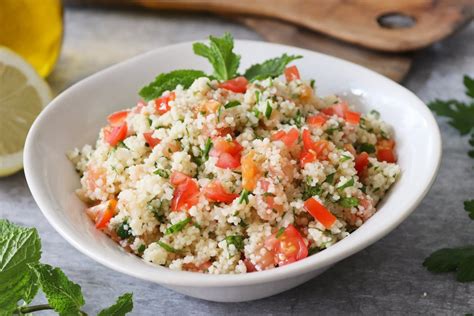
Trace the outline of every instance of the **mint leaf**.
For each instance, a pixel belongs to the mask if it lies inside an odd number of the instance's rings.
[[[61,315],[78,315],[82,306],[85,304],[80,285],[71,282],[60,268],[52,268],[52,266],[45,264],[38,263],[30,265],[30,266],[36,273],[38,280],[50,306]]]
[[[231,79],[235,77],[240,63],[240,56],[233,52],[234,42],[232,35],[229,33],[225,33],[222,38],[211,36],[209,37],[210,45],[208,46],[203,43],[193,43],[193,50],[195,54],[208,59],[214,70],[213,76],[222,81]]]
[[[199,78],[208,76],[204,72],[197,70],[176,70],[167,73],[163,73],[156,77],[151,83],[144,87],[139,91],[139,95],[146,101],[148,101],[159,97],[166,91],[170,91],[175,89],[179,84],[185,89],[189,88],[194,81]]]
[[[298,55],[287,55],[285,52],[282,56],[267,60],[259,64],[255,64],[250,67],[245,71],[244,76],[250,81],[258,80],[262,80],[270,77],[272,78],[280,76],[284,71],[285,67],[294,60],[302,58],[302,56]]]
[[[133,308],[133,294],[131,293],[126,293],[124,294],[118,298],[115,304],[107,308],[100,311],[97,316],[123,316],[130,312]]]
[[[474,98],[474,79],[470,77],[467,75],[465,75],[463,79],[463,82],[466,88],[466,95],[472,98]]]
[[[456,272],[456,279],[461,282],[469,282],[474,281],[474,246],[465,246],[467,247],[451,248],[445,248],[436,251],[424,260],[423,264],[428,270],[435,273],[452,272]]]
[[[469,213],[469,217],[474,220],[474,199],[470,200],[464,201],[464,207],[465,211]]]
[[[469,105],[465,103],[455,100],[451,100],[443,101],[438,99],[427,104],[436,114],[450,118],[448,123],[459,131],[463,135],[469,133],[474,127],[474,104]]]
[[[41,243],[36,229],[20,227],[5,220],[0,220],[0,311],[11,313],[15,310],[19,301],[22,300],[29,304],[37,292],[38,288],[35,281],[35,276],[29,268],[28,264],[38,262],[41,256]]]

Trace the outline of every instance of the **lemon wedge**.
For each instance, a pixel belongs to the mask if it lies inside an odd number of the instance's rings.
[[[44,106],[48,104],[51,99],[51,92],[49,86],[38,74],[31,65],[27,63],[24,59],[9,49],[4,47],[0,47],[0,176],[6,176],[14,173],[22,169],[23,163],[23,148],[28,131],[36,117],[40,113]]]

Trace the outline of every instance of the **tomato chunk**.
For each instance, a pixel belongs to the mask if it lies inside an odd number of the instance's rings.
[[[116,146],[119,142],[124,140],[126,138],[128,130],[126,121],[125,122],[118,126],[107,126],[104,130],[104,137],[106,141],[107,142],[112,146]]]
[[[307,211],[317,220],[324,226],[328,229],[333,225],[336,220],[336,217],[323,205],[320,202],[313,198],[310,198],[304,202],[304,206]]]
[[[355,169],[356,169],[358,174],[359,174],[365,170],[369,163],[369,156],[367,152],[363,152],[356,156],[355,161]]]
[[[360,123],[361,114],[358,112],[348,111],[346,112],[345,113],[345,118],[346,122],[350,123],[355,125]]]
[[[308,163],[309,163],[313,162],[317,160],[317,156],[315,152],[312,150],[303,150],[300,155],[300,162],[301,168],[305,168],[303,167]]]
[[[162,141],[158,138],[153,137],[153,132],[146,132],[142,134],[144,135],[145,140],[152,149]]]
[[[216,181],[213,181],[207,185],[203,192],[205,197],[209,200],[212,201],[217,202],[230,203],[234,200],[239,197],[239,194],[229,193],[224,189],[222,185],[219,181],[215,180]]]
[[[128,109],[123,111],[114,112],[107,117],[108,123],[109,121],[110,126],[114,126],[113,127],[122,125],[123,121],[124,123],[129,113]]]
[[[175,186],[171,203],[171,210],[174,211],[189,210],[193,206],[197,204],[199,200],[199,186],[195,180],[188,176],[184,174],[178,172],[174,172],[171,176],[170,182]]]
[[[273,253],[275,262],[278,266],[282,266],[287,264],[292,263],[305,258],[308,256],[308,249],[303,238],[297,229],[290,223],[281,234],[277,232],[271,235],[265,242],[265,248]]]
[[[113,199],[109,200],[101,203],[95,206],[85,209],[87,214],[95,223],[96,228],[101,229],[105,229],[113,216],[115,215],[116,210],[117,200]]]
[[[319,114],[307,117],[307,124],[311,126],[317,127],[321,127],[327,120],[327,116],[323,113],[319,113]]]
[[[162,115],[169,111],[171,109],[171,105],[170,107],[169,102],[175,100],[176,95],[174,94],[176,93],[172,92],[165,96],[161,96],[161,97],[154,100],[155,102],[155,110],[158,114]]]
[[[245,77],[241,76],[234,78],[221,83],[220,83],[218,87],[221,88],[232,91],[236,93],[245,93],[247,89],[248,81]]]
[[[302,134],[303,144],[303,150],[300,156],[300,162],[303,167],[306,163],[315,161],[316,159],[323,160],[327,160],[327,151],[329,144],[329,142],[325,140],[313,141],[310,134],[309,130],[305,129]]]
[[[294,146],[298,140],[299,134],[298,130],[296,128],[292,128],[287,132],[283,131],[279,131],[272,135],[272,140],[275,141],[279,140],[283,142],[286,146],[290,148]]]
[[[391,139],[387,140],[383,139],[378,141],[376,146],[377,150],[376,156],[379,161],[384,161],[390,163],[395,163],[397,160],[394,150],[395,145],[395,141]]]
[[[242,161],[242,185],[244,189],[250,192],[254,190],[256,186],[257,182],[261,175],[261,172],[255,160],[256,156],[255,152],[252,150],[242,158],[241,163]]]
[[[298,68],[295,65],[287,67],[284,71],[284,74],[287,82],[291,82],[289,81],[300,79],[300,76]]]
[[[235,140],[230,141],[225,139],[218,139],[214,141],[214,145],[209,154],[213,157],[217,157],[218,159],[216,163],[216,167],[227,169],[234,169],[239,167],[241,163],[241,154],[243,147]]]

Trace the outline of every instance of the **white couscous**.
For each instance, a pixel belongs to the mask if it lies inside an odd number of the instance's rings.
[[[135,107],[111,114],[105,127],[101,129],[95,146],[88,145],[67,153],[81,177],[81,188],[76,192],[88,205],[85,210],[97,226],[127,250],[154,264],[173,269],[217,274],[228,273],[243,273],[271,269],[300,260],[333,245],[369,219],[376,211],[376,206],[399,176],[400,169],[396,162],[392,132],[375,110],[363,115],[337,96],[317,97],[313,82],[301,79],[296,66],[287,67],[288,59],[280,69],[284,76],[273,75],[250,78],[235,75],[224,81],[215,76],[198,76],[174,87],[147,101],[139,101]]]

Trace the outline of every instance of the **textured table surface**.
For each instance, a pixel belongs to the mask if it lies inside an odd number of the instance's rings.
[[[86,311],[92,313],[109,304],[121,293],[132,291],[135,297],[134,315],[149,315],[268,314],[395,314],[443,314],[458,315],[474,311],[474,284],[457,283],[451,275],[432,275],[421,266],[423,259],[435,249],[446,246],[455,246],[474,243],[474,223],[469,220],[462,207],[462,200],[474,197],[474,161],[467,156],[467,139],[460,136],[442,120],[438,120],[443,136],[443,158],[439,174],[430,192],[413,214],[388,236],[357,254],[339,263],[322,275],[292,290],[269,298],[247,303],[228,304],[208,302],[187,297],[151,283],[144,282],[108,269],[78,252],[56,233],[43,216],[32,198],[22,172],[10,177],[0,179],[0,218],[6,218],[19,224],[38,227],[43,243],[43,261],[63,268],[70,277],[82,286],[87,302]],[[260,39],[255,33],[243,27],[218,18],[204,15],[111,11],[69,8],[65,13],[65,33],[62,54],[56,69],[48,79],[55,92],[60,92],[75,82],[105,67],[154,48],[183,41],[202,39],[208,35],[231,31],[237,39]],[[474,74],[474,22],[468,27],[451,38],[418,54],[412,71],[403,84],[425,101],[450,97],[463,98],[462,73]]]

